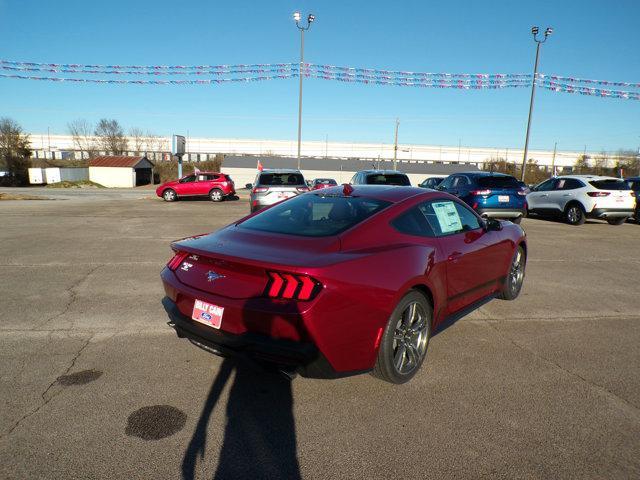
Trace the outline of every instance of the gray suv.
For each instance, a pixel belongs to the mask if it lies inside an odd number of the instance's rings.
[[[289,169],[265,169],[257,175],[250,194],[250,208],[252,213],[265,207],[269,206],[287,198],[309,191],[309,189],[302,174],[299,170]]]
[[[350,183],[353,185],[368,185],[366,184],[383,185],[412,186],[408,177],[404,172],[389,170],[366,170],[357,172],[351,180]]]

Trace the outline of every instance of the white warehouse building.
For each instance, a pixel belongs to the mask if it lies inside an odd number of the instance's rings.
[[[187,138],[185,161],[195,162],[210,159],[217,153],[236,155],[256,155],[294,157],[297,155],[297,142],[292,140],[229,139],[211,138],[192,138]],[[523,149],[455,146],[434,146],[414,144],[398,144],[397,160],[457,163],[480,165],[492,159],[501,158],[514,163],[522,163]],[[331,158],[392,159],[394,155],[394,145],[386,143],[358,143],[315,141],[302,141],[302,157]],[[63,159],[76,149],[72,137],[68,135],[31,134],[30,138],[34,156],[41,158],[52,158]],[[569,167],[574,165],[577,159],[585,152],[576,151],[529,150],[529,158],[534,160],[541,166]],[[131,148],[138,142],[141,152],[148,152],[149,157],[155,160],[163,159],[161,152],[170,152],[170,137],[155,137],[144,139],[129,139]],[[599,153],[586,152],[591,158]],[[142,153],[132,151],[130,155]]]

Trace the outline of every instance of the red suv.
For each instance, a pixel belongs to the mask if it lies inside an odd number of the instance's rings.
[[[159,186],[156,190],[156,194],[160,197],[169,202],[174,201],[181,197],[208,196],[213,202],[219,202],[223,200],[227,197],[235,195],[235,186],[233,181],[230,176],[222,173],[212,172],[199,172],[187,175],[177,180],[167,182]]]

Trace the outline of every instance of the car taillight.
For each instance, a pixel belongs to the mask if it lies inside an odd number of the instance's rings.
[[[517,192],[518,195],[525,196],[529,193],[530,193],[530,190],[528,189],[522,189]]]
[[[297,191],[301,192],[305,192],[309,191],[309,188],[307,187],[296,187]]]
[[[175,254],[167,264],[167,266],[171,271],[175,271],[180,265],[185,258],[189,255],[188,252],[178,251]]]
[[[256,187],[253,189],[253,193],[263,193],[268,191],[269,189],[269,187]]]
[[[609,193],[611,192],[587,192],[587,195],[591,197],[605,197],[611,194]]]
[[[300,300],[304,301],[313,299],[321,289],[322,285],[314,279],[306,275],[295,274],[274,272],[267,272],[269,276],[269,280],[264,293],[271,298],[276,298]]]
[[[489,189],[485,189],[483,190],[474,190],[470,192],[473,195],[489,195],[493,192]]]

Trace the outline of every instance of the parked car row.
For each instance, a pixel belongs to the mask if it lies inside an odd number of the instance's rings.
[[[571,225],[581,225],[587,218],[602,219],[613,225],[620,225],[630,217],[640,223],[640,177],[632,177],[624,180],[612,177],[589,175],[567,175],[551,178],[529,189],[524,183],[509,175],[493,172],[476,172],[455,173],[446,177],[427,177],[418,187],[449,193],[461,199],[482,217],[504,219],[517,223],[527,215],[561,218]],[[252,213],[283,200],[311,190],[318,190],[338,185],[333,178],[318,178],[308,182],[298,169],[273,169],[259,171],[253,184],[246,184],[250,190],[250,209]],[[155,192],[166,201],[174,201],[182,197],[207,196],[213,201],[218,202],[235,195],[235,185],[230,176],[219,172],[197,172],[159,186]],[[365,170],[356,173],[350,181],[350,185],[382,185],[411,186],[410,179],[405,173],[393,170]]]

